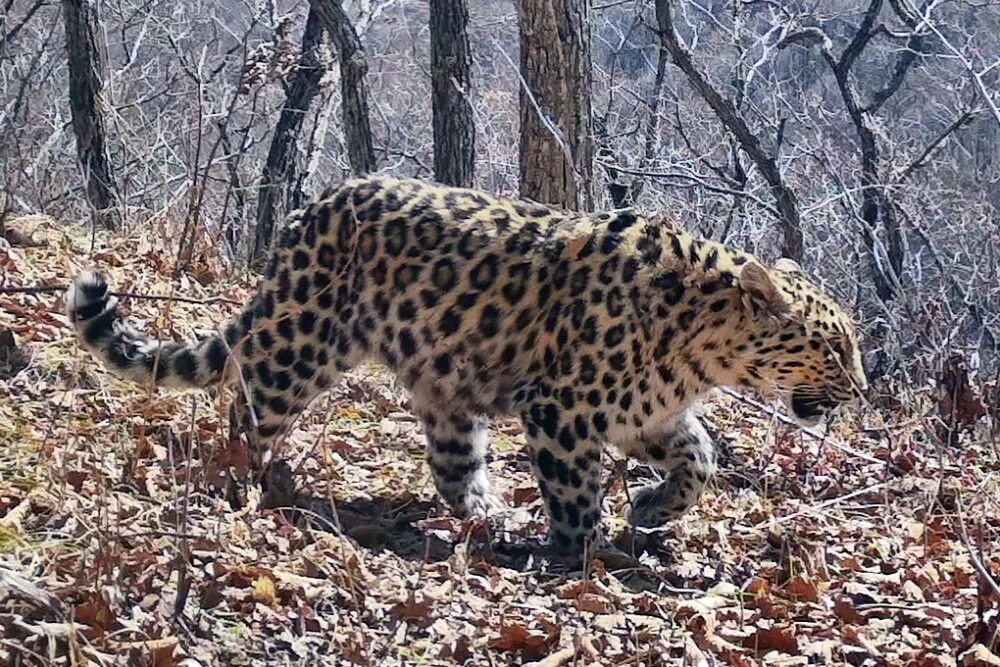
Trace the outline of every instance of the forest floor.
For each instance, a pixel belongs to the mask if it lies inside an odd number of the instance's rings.
[[[6,664],[117,664],[606,665],[712,665],[996,666],[1000,564],[1000,445],[983,432],[952,448],[935,446],[918,390],[909,405],[858,409],[817,437],[727,394],[706,402],[705,419],[720,445],[722,470],[695,510],[666,529],[628,535],[622,518],[627,499],[624,487],[651,473],[610,455],[604,525],[639,562],[619,571],[599,561],[577,573],[537,555],[547,527],[516,420],[497,420],[492,427],[493,479],[514,512],[491,522],[454,520],[436,499],[406,394],[380,367],[360,369],[303,415],[285,447],[302,487],[333,511],[291,514],[247,504],[235,507],[226,491],[231,472],[245,470],[245,452],[230,432],[225,400],[202,392],[152,391],[114,377],[78,346],[64,316],[61,293],[0,294],[0,660]],[[0,239],[0,286],[64,286],[79,269],[92,265],[109,275],[115,289],[138,294],[185,295],[202,303],[122,299],[145,331],[186,339],[212,331],[250,297],[250,282],[226,283],[216,260],[200,258],[199,272],[171,285],[167,235],[150,226],[143,242],[90,237],[42,216],[10,223],[18,233],[13,247]]]

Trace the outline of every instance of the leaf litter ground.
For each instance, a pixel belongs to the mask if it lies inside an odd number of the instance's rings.
[[[998,446],[983,433],[943,451],[933,445],[919,399],[891,412],[860,409],[816,438],[726,394],[714,397],[704,405],[705,418],[720,447],[723,470],[694,512],[663,530],[633,534],[624,527],[625,487],[653,475],[612,453],[607,466],[606,524],[620,546],[636,555],[638,564],[617,571],[599,561],[582,573],[550,562],[539,547],[546,524],[516,420],[494,421],[492,477],[513,511],[488,522],[456,520],[437,502],[405,391],[379,366],[360,368],[301,417],[283,450],[315,504],[297,513],[259,509],[253,489],[246,504],[233,503],[231,477],[246,470],[245,450],[231,435],[225,398],[200,392],[152,391],[115,378],[78,347],[64,318],[60,294],[0,294],[0,393],[0,656],[7,664],[656,665],[915,665],[997,665],[998,489]],[[39,244],[14,248],[0,240],[0,287],[64,285],[84,266],[96,265],[120,291],[212,299],[202,304],[123,299],[145,331],[185,339],[212,332],[250,297],[252,280],[224,282],[217,260],[203,257],[201,271],[172,282],[167,242],[109,240],[89,253],[90,239],[37,215],[12,224]]]

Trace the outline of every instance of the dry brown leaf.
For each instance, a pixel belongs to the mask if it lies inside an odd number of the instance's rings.
[[[521,507],[522,506],[528,505],[538,499],[539,495],[537,484],[531,484],[518,487],[513,490],[512,498],[514,505]]]
[[[743,640],[743,645],[748,648],[760,653],[776,650],[791,654],[798,654],[798,642],[794,626],[787,625],[783,626],[774,626],[766,628],[758,628],[750,635]]]
[[[957,444],[960,434],[974,425],[978,419],[988,414],[978,387],[973,383],[964,357],[958,353],[954,353],[945,360],[938,379],[936,397],[938,413],[942,421],[942,428],[939,434],[946,442],[953,445]]]
[[[254,580],[251,585],[252,591],[252,598],[257,602],[273,608],[278,606],[279,602],[276,588],[274,580],[269,576],[261,576]]]
[[[389,609],[390,617],[397,621],[405,620],[419,626],[424,627],[430,624],[433,619],[431,618],[432,604],[430,599],[425,596],[418,600],[415,593],[411,591],[405,600],[399,602]]]
[[[797,599],[815,603],[819,601],[819,591],[818,586],[815,582],[811,582],[799,577],[795,577],[786,583],[783,588],[786,594]]]
[[[755,577],[746,585],[746,591],[754,595],[767,595],[770,591],[770,583],[766,580],[759,577]]]
[[[556,594],[563,599],[572,599],[577,609],[596,614],[608,614],[615,611],[614,597],[608,590],[594,580],[587,581],[574,581],[561,586],[556,590]]]
[[[594,594],[584,593],[574,599],[574,605],[577,609],[595,614],[602,614],[614,612],[614,606],[606,599]]]
[[[854,625],[862,625],[866,623],[867,619],[855,609],[854,603],[847,596],[838,596],[835,600],[833,608],[833,613],[841,620],[846,623]]]
[[[91,594],[87,600],[75,607],[73,615],[74,621],[85,624],[97,630],[99,635],[117,627],[117,616],[103,596],[99,594]]]
[[[502,651],[518,653],[525,660],[536,660],[548,655],[557,644],[561,633],[558,626],[535,630],[530,628],[523,622],[516,620],[505,620],[501,622],[499,635],[490,641],[490,647]]]

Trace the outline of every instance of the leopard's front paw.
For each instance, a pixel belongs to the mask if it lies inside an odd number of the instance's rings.
[[[671,485],[671,481],[667,480],[661,483],[643,487],[631,493],[631,505],[626,513],[626,520],[631,526],[641,528],[655,528],[660,527],[670,521],[680,517],[689,510],[691,506],[680,499]]]
[[[452,508],[453,513],[459,518],[492,516],[496,514],[511,511],[510,507],[495,491],[491,489],[484,491],[470,491],[462,501],[455,504]]]
[[[261,501],[261,507],[268,508],[295,507],[298,501],[298,494],[296,490],[293,472],[286,461],[280,460],[269,463],[261,480],[261,489],[263,493]]]

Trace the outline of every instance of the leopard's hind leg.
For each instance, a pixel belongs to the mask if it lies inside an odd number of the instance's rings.
[[[442,411],[421,410],[421,417],[427,440],[426,451],[428,460],[438,492],[457,516],[484,516],[505,506],[493,489],[489,477],[487,463],[488,445],[487,420],[482,417],[459,413],[449,413]]]
[[[288,319],[264,319],[256,321],[242,346],[240,363],[242,380],[236,388],[235,404],[240,427],[247,437],[251,473],[260,480],[268,495],[264,502],[269,505],[293,503],[294,491],[290,471],[278,456],[278,445],[298,416],[313,399],[336,384],[348,364],[337,358],[331,358],[333,350],[330,345],[315,336],[283,337],[278,331]]]

